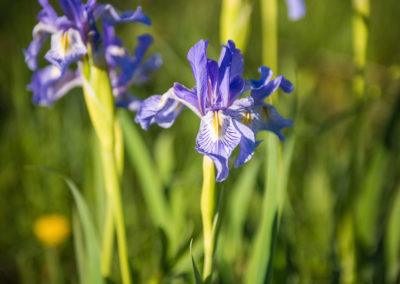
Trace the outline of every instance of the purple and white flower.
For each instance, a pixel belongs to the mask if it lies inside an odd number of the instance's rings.
[[[144,35],[139,37],[139,44],[132,59],[128,51],[123,48],[122,43],[114,34],[114,25],[125,22],[137,22],[147,25],[151,24],[150,19],[142,12],[139,6],[136,11],[130,11],[119,13],[109,4],[98,4],[96,0],[88,0],[85,4],[80,0],[58,0],[64,14],[60,17],[47,0],[38,0],[42,8],[38,16],[39,22],[33,30],[33,40],[24,52],[26,62],[28,66],[34,73],[29,89],[34,91],[33,102],[48,106],[53,103],[70,89],[79,85],[75,77],[80,76],[79,64],[76,72],[70,70],[73,63],[78,63],[90,53],[95,59],[105,58],[109,68],[117,105],[137,110],[140,101],[129,94],[128,89],[136,77],[141,82],[145,81],[149,73],[159,67],[161,62],[158,56],[153,56],[143,63],[144,56],[152,41],[151,35]],[[51,36],[51,47],[44,57],[51,65],[39,70],[37,59],[44,43]],[[103,25],[103,34],[100,34],[96,26],[98,19]]]
[[[239,146],[240,150],[235,165],[237,167],[249,161],[254,153],[255,147],[259,144],[256,140],[256,133],[260,130],[269,130],[275,132],[282,138],[281,128],[292,125],[292,121],[282,118],[273,106],[263,103],[264,99],[270,95],[279,87],[288,92],[292,91],[293,87],[289,81],[280,76],[270,81],[272,74],[266,66],[260,69],[262,79],[258,80],[245,81],[242,77],[243,69],[243,57],[241,51],[235,47],[234,41],[229,41],[227,45],[222,47],[221,55],[218,62],[207,58],[207,51],[208,41],[201,40],[189,50],[188,57],[196,83],[194,89],[189,89],[177,82],[166,94],[153,96],[144,101],[134,121],[141,124],[142,128],[147,129],[151,124],[156,123],[162,127],[170,127],[180,113],[183,106],[192,110],[201,120],[200,127],[196,140],[196,150],[200,153],[209,157],[213,160],[217,170],[216,180],[220,182],[226,179],[229,173],[228,161],[235,148]],[[252,92],[247,98],[239,99],[248,89]]]

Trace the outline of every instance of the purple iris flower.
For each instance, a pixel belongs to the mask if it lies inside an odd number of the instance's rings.
[[[35,71],[29,89],[34,91],[33,102],[44,105],[50,105],[73,87],[80,86],[80,61],[89,53],[100,62],[107,62],[109,69],[117,105],[128,107],[132,109],[137,109],[139,105],[133,106],[140,102],[128,93],[128,87],[134,82],[135,76],[141,82],[145,81],[149,73],[161,65],[159,57],[153,56],[143,63],[143,58],[152,41],[151,35],[146,35],[139,37],[139,44],[132,59],[127,51],[123,48],[122,43],[114,34],[114,25],[123,22],[137,22],[147,25],[151,24],[150,19],[142,12],[139,6],[136,11],[130,11],[119,13],[109,4],[98,4],[96,0],[88,0],[85,4],[80,0],[58,0],[64,14],[60,17],[47,0],[38,0],[42,8],[38,16],[39,23],[35,27],[33,31],[33,40],[24,52],[26,63],[31,70]],[[44,57],[51,65],[39,70],[37,59],[44,43],[51,36],[51,47]],[[98,19],[103,25],[103,34],[100,34],[96,26]],[[74,62],[78,62],[78,71],[69,70]]]
[[[304,0],[285,0],[287,1],[288,9],[288,14],[290,19],[294,21],[298,20],[304,17],[305,13],[306,13],[306,9],[305,5]]]
[[[162,127],[170,127],[182,110],[183,106],[192,110],[201,120],[199,131],[197,135],[195,148],[198,152],[211,158],[216,166],[217,172],[216,180],[220,182],[226,179],[229,173],[228,161],[235,148],[239,146],[239,153],[234,167],[240,166],[250,160],[254,153],[255,147],[260,143],[256,141],[256,135],[259,130],[269,130],[275,132],[282,138],[281,129],[293,124],[292,120],[287,120],[281,117],[273,106],[263,103],[264,99],[270,95],[279,87],[286,92],[290,92],[294,89],[290,82],[280,76],[270,81],[272,74],[267,67],[260,68],[261,76],[260,80],[245,81],[242,77],[243,69],[243,55],[236,47],[233,41],[228,41],[227,45],[223,46],[218,62],[207,58],[207,51],[208,41],[201,40],[188,51],[188,57],[196,83],[194,89],[189,89],[182,85],[177,83],[164,95],[157,95],[150,97],[143,102],[134,121],[141,124],[142,128],[147,129],[151,124],[156,123]],[[252,92],[247,98],[239,99],[248,89]]]

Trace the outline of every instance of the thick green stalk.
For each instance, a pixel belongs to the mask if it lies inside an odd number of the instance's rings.
[[[212,270],[213,264],[213,256],[215,244],[215,229],[214,218],[216,210],[216,203],[215,180],[215,167],[212,161],[208,156],[204,156],[203,163],[203,183],[201,197],[201,211],[203,226],[203,233],[204,255],[203,278],[206,281],[211,281]]]
[[[109,197],[112,202],[111,207],[112,205],[113,212],[117,235],[118,247],[122,279],[124,284],[128,284],[131,283],[127,244],[126,240],[126,236],[124,219],[122,207],[122,203],[119,184],[119,179],[115,157],[113,151],[106,151],[102,150],[103,162],[103,166],[105,179],[106,189]]]
[[[273,72],[277,72],[278,52],[278,5],[277,0],[261,0],[262,22],[262,56],[264,64],[270,67]]]
[[[108,203],[107,206],[111,207],[117,234],[118,248],[122,280],[124,284],[131,284],[126,236],[122,205],[119,181],[123,166],[123,148],[121,128],[118,121],[115,116],[114,104],[112,90],[107,70],[97,66],[91,62],[90,59],[83,64],[83,82],[84,96],[91,120],[100,142],[103,167],[103,172]],[[111,234],[112,220],[108,220],[103,238],[104,245],[102,255],[105,259],[102,259],[102,271],[106,273],[105,277],[109,276],[110,268],[105,266],[110,265],[112,256],[112,238]]]
[[[114,234],[114,226],[113,211],[110,202],[107,202],[107,205],[104,226],[102,243],[101,262],[101,268],[103,277],[107,278],[111,276],[111,265],[113,252]]]
[[[279,221],[284,201],[286,182],[284,179],[286,178],[282,156],[282,149],[278,138],[272,134],[268,134],[265,145],[267,154],[266,177],[263,201],[261,222],[256,235],[254,244],[252,249],[245,279],[245,283],[250,284],[260,284],[270,280],[273,254],[273,250],[279,226]],[[263,63],[268,66],[276,73],[278,62],[278,5],[277,0],[261,0],[262,21]]]
[[[365,78],[364,78],[366,62],[367,45],[369,29],[368,24],[370,8],[369,0],[353,0],[353,28],[353,44],[354,62],[357,69],[357,73],[353,81],[353,90],[355,94],[359,97],[363,96],[365,85]]]
[[[229,40],[234,40],[235,44],[239,49],[244,50],[246,46],[250,22],[250,18],[252,10],[252,5],[250,1],[244,0],[223,0],[222,5],[220,21],[220,37],[223,44],[225,44]]]

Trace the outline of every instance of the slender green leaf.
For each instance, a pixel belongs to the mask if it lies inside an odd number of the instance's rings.
[[[191,240],[190,245],[190,255],[192,262],[194,274],[195,282],[197,284],[203,284],[203,281],[201,276],[198,270],[192,254],[192,244],[193,240]]]
[[[400,276],[400,186],[398,186],[395,198],[391,209],[390,214],[387,225],[386,233],[385,238],[385,254],[387,266],[387,277],[388,283],[395,283],[396,279]]]
[[[144,142],[132,120],[126,112],[121,111],[119,116],[123,130],[123,134],[126,142],[126,148],[128,153],[128,157],[130,161],[135,168],[141,184],[143,195],[149,209],[149,212],[155,224],[163,228],[166,232],[170,233],[169,227],[170,223],[170,214],[165,197],[164,198],[162,183],[156,170],[157,169]]]
[[[82,225],[84,238],[85,239],[86,253],[87,258],[85,262],[86,264],[85,270],[87,271],[87,276],[84,278],[87,279],[87,283],[103,283],[101,271],[100,260],[100,247],[95,228],[94,223],[87,205],[84,199],[79,190],[73,182],[73,181],[61,174],[53,170],[42,168],[38,168],[44,171],[55,175],[62,179],[67,185],[72,194],[76,204],[77,208],[77,212],[79,216],[80,221]]]

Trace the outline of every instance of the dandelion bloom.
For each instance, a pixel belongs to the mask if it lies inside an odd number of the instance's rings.
[[[164,128],[171,126],[184,107],[189,108],[201,119],[200,127],[196,140],[196,150],[200,153],[209,157],[215,164],[217,171],[216,181],[220,182],[226,179],[229,173],[228,160],[235,148],[239,146],[239,152],[235,165],[235,168],[249,161],[254,153],[255,147],[260,143],[256,141],[256,135],[259,130],[266,130],[273,131],[283,140],[281,129],[292,125],[293,121],[282,118],[274,107],[263,101],[279,87],[286,92],[291,92],[293,88],[292,84],[281,75],[271,81],[272,73],[267,67],[260,68],[261,76],[260,80],[253,80],[247,81],[242,78],[243,68],[243,57],[241,51],[236,48],[233,41],[228,41],[228,44],[223,46],[218,62],[207,58],[207,51],[208,41],[201,40],[189,50],[187,57],[191,65],[196,84],[192,89],[187,88],[177,82],[166,94],[152,96],[145,100],[142,104],[135,119],[146,130],[153,122]],[[250,91],[250,95],[245,98],[239,99],[246,91]]]
[[[45,215],[36,220],[34,227],[34,232],[38,240],[43,244],[49,247],[56,247],[63,243],[67,238],[70,234],[71,231],[70,224],[67,218],[61,215],[54,214],[50,215]]]

